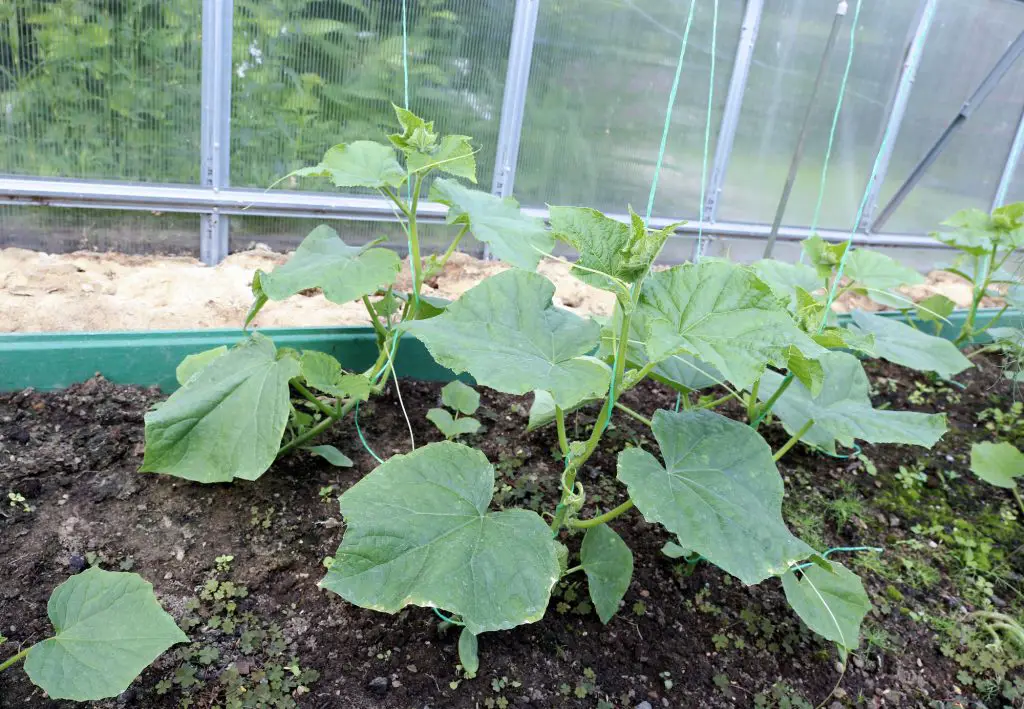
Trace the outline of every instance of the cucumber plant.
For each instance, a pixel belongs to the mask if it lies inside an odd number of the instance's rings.
[[[502,393],[534,396],[529,428],[552,427],[564,462],[559,499],[545,517],[530,509],[494,508],[495,468],[480,450],[448,439],[389,458],[338,498],[347,529],[321,586],[358,605],[391,614],[412,605],[447,611],[464,628],[459,652],[476,667],[479,634],[535,621],[544,616],[554,585],[567,574],[583,573],[600,620],[610,623],[631,581],[633,554],[613,527],[621,515],[638,513],[671,534],[680,546],[750,585],[777,576],[792,607],[810,628],[848,650],[856,648],[869,600],[857,576],[792,534],[782,517],[783,482],[776,461],[799,442],[828,451],[859,439],[931,446],[945,432],[945,416],[872,409],[865,372],[849,348],[870,353],[887,333],[870,325],[837,327],[817,289],[831,276],[810,268],[814,282],[791,284],[779,264],[748,267],[712,259],[652,272],[652,265],[674,227],[652,230],[631,209],[626,224],[587,208],[551,206],[551,231],[519,210],[517,203],[464,186],[475,181],[472,149],[466,136],[437,136],[431,123],[396,108],[402,132],[390,136],[390,145],[362,141],[330,149],[319,165],[298,171],[299,176],[326,176],[338,186],[375,188],[393,202],[409,236],[413,289],[397,290],[398,257],[376,246],[350,247],[326,226],[314,229],[287,263],[254,277],[252,316],[268,303],[317,287],[332,301],[362,300],[377,332],[378,357],[368,371],[349,371],[327,354],[280,349],[258,332],[226,352],[204,353],[181,373],[183,386],[146,416],[146,450],[143,469],[208,482],[258,478],[283,453],[299,450],[381,388],[394,373],[395,354],[403,337],[421,340],[438,364]],[[618,452],[616,477],[626,500],[611,509],[590,510],[581,477],[616,414],[634,417],[653,430],[652,450],[628,447]],[[449,304],[429,301],[419,293],[424,278],[441,268],[467,231],[490,245],[493,253],[515,267],[486,279]],[[604,325],[553,306],[554,285],[535,269],[559,240],[579,253],[571,272],[580,281],[615,294],[615,313]],[[442,255],[423,259],[417,239],[416,206],[430,176],[430,198],[448,207],[447,221],[458,229]],[[621,404],[620,397],[648,377],[680,392],[681,411],[659,410],[650,419]],[[569,437],[565,413],[588,403],[598,409],[596,423],[578,440]],[[757,429],[775,411],[793,438],[774,453]],[[444,403],[458,412],[471,413],[478,403],[459,386],[449,384]],[[747,403],[749,423],[729,418],[714,410],[733,397]],[[868,262],[857,282],[882,291],[906,274],[872,279]],[[692,400],[690,394],[716,383],[729,394]],[[566,543],[581,537],[576,564]]]
[[[150,584],[136,574],[107,571],[94,567],[67,580],[54,590],[47,604],[47,611],[54,628],[54,635],[22,650],[0,664],[0,673],[22,661],[25,671],[31,681],[47,693],[50,699],[95,700],[118,696],[151,663],[173,645],[189,640],[158,603]]]

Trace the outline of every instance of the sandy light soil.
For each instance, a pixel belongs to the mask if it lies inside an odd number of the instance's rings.
[[[0,249],[0,332],[156,330],[240,327],[252,300],[250,285],[255,269],[269,270],[286,260],[287,256],[262,249],[233,254],[213,269],[192,258],[85,252],[54,255],[16,248]],[[318,293],[266,305],[256,321],[256,327],[318,326],[370,324],[361,303],[332,304]],[[566,263],[547,259],[538,270],[556,284],[556,304],[581,313],[609,315],[615,302],[612,294],[589,287],[571,276]],[[454,300],[485,277],[508,268],[503,263],[482,261],[466,254],[455,254],[439,277],[425,287],[425,294]],[[905,290],[915,301],[941,292],[962,307],[969,305],[971,292],[970,284],[948,273],[932,272],[926,284]],[[837,310],[882,309],[864,297],[851,296],[834,305]],[[411,281],[406,263],[400,276],[398,287],[408,289]]]

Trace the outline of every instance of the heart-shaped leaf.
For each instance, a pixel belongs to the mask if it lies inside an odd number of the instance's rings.
[[[475,238],[488,244],[496,257],[516,267],[532,271],[536,269],[541,259],[552,251],[555,239],[548,233],[540,219],[523,215],[518,204],[512,197],[500,198],[483,191],[466,188],[457,181],[443,178],[433,182],[430,193],[431,199],[449,206],[447,221],[451,224],[466,224]]]
[[[254,480],[264,473],[275,460],[290,413],[289,380],[299,375],[299,361],[289,356],[279,357],[273,341],[257,333],[207,365],[158,407],[145,415],[145,453],[140,471],[164,473],[204,483],[227,482],[236,477]]]
[[[1012,444],[1006,441],[998,443],[985,442],[973,445],[971,451],[971,471],[981,479],[995,486],[1008,489],[1015,488],[1017,484],[1016,479],[1024,475],[1024,454]]]
[[[661,524],[678,537],[679,545],[695,551],[748,585],[785,572],[791,565],[815,552],[788,530],[782,518],[783,483],[766,442],[749,426],[708,411],[671,412],[659,409],[654,415],[652,428],[665,462],[663,466],[652,454],[637,448],[628,448],[618,455],[618,478],[628,487],[631,498],[647,520]]]
[[[458,373],[469,372],[479,384],[508,394],[524,394],[536,389],[547,390],[561,407],[569,408],[588,398],[599,396],[609,387],[610,370],[602,361],[588,355],[597,348],[600,329],[597,323],[553,306],[554,285],[543,276],[520,270],[509,270],[488,278],[465,293],[440,316],[410,324],[407,329],[425,344],[436,362]]]
[[[392,614],[409,605],[440,608],[458,614],[470,632],[477,634],[540,620],[546,610],[551,589],[560,575],[556,546],[548,526],[538,514],[524,509],[487,510],[494,492],[494,469],[481,452],[457,443],[441,441],[389,459],[342,495],[339,502],[348,528],[322,586],[357,605]]]
[[[933,371],[943,378],[949,378],[974,365],[949,341],[926,333],[897,320],[859,310],[852,312],[851,317],[856,328],[862,332],[871,334],[875,337],[874,350],[878,356],[891,362],[920,371]]]
[[[463,417],[456,419],[445,409],[437,408],[431,408],[427,413],[426,418],[434,424],[448,440],[462,435],[475,434],[480,430],[481,424],[477,419],[470,417]]]
[[[287,262],[268,273],[260,273],[259,284],[263,294],[271,300],[282,300],[308,289],[321,288],[327,301],[342,304],[369,295],[394,282],[400,268],[400,260],[396,253],[385,248],[347,246],[334,229],[321,224],[307,236]]]
[[[588,578],[589,594],[601,622],[607,624],[618,610],[620,602],[628,589],[633,571],[633,556],[630,549],[617,533],[604,523],[587,530],[580,551],[581,565]]]
[[[782,576],[784,592],[791,607],[811,630],[849,650],[855,650],[860,644],[860,627],[863,619],[871,608],[871,603],[859,577],[837,562],[830,562],[831,571],[819,565],[809,565],[798,572],[790,571]]]
[[[855,356],[842,352],[831,352],[819,359],[825,374],[821,390],[816,396],[799,382],[794,381],[775,403],[773,410],[790,434],[795,435],[810,419],[816,423],[800,437],[807,444],[835,454],[837,443],[852,448],[856,439],[874,443],[900,443],[931,447],[947,431],[945,414],[928,414],[905,411],[876,410],[871,406],[869,381],[861,363]],[[765,373],[759,386],[759,398],[765,401],[777,391],[784,379],[780,374],[770,371]]]
[[[925,278],[915,270],[904,266],[885,254],[867,249],[857,248],[848,255],[843,274],[860,286],[870,289],[877,289],[886,291],[906,285],[924,284]],[[867,295],[872,296],[870,290]]]
[[[298,169],[290,174],[298,177],[317,176],[329,177],[336,187],[357,187],[376,188],[401,186],[405,182],[406,172],[397,161],[394,150],[388,146],[371,141],[356,141],[350,144],[338,144],[327,150],[320,163],[315,166]]]
[[[368,378],[360,374],[349,374],[344,372],[340,363],[333,357],[325,353],[317,351],[304,351],[301,356],[300,363],[302,376],[310,387],[335,397],[350,397],[363,401],[367,401],[371,392],[372,384]]]
[[[224,345],[194,354],[186,356],[178,366],[175,372],[178,383],[183,386],[187,383],[190,378],[203,369],[214,360],[227,353],[228,347]]]
[[[470,386],[458,380],[454,380],[443,387],[441,391],[442,403],[453,410],[465,415],[471,415],[477,411],[480,403],[480,394]]]
[[[65,699],[87,701],[113,697],[123,692],[146,667],[173,645],[189,640],[157,602],[152,585],[136,574],[107,571],[93,567],[67,580],[54,590],[47,605],[47,612],[56,632],[54,636],[32,646],[25,660],[24,668],[32,682],[44,690],[51,700]]]

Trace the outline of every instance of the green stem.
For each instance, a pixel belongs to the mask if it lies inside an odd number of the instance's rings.
[[[1009,309],[1009,305],[1007,302],[1003,307],[986,325],[975,332],[974,335],[979,335],[985,332],[989,329],[997,325],[1003,315]]]
[[[557,429],[559,446],[562,453],[563,457],[567,458],[569,454],[569,446],[567,438],[564,413],[562,409],[556,405],[555,410],[556,425]]]
[[[392,189],[386,186],[381,188],[381,191],[388,197],[389,197],[407,219],[411,219],[410,212],[408,208]]]
[[[369,315],[372,324],[378,336],[382,340],[386,339],[387,334],[377,317],[374,309],[367,296],[363,295],[362,301]]]
[[[584,568],[582,565],[578,565],[578,566],[568,569],[561,575],[564,577],[572,573],[584,570]]]
[[[441,272],[450,258],[457,249],[463,237],[468,233],[469,225],[463,226],[440,259],[431,267],[425,275],[425,279],[433,276]]]
[[[972,339],[975,334],[974,329],[974,325],[979,307],[984,296],[987,291],[995,262],[996,255],[996,251],[994,248],[990,255],[984,271],[984,276],[980,285],[975,288],[967,317],[963,326],[954,343],[958,348],[966,342]]]
[[[736,393],[730,393],[722,397],[699,407],[699,408],[704,409],[711,409],[716,408],[722,404],[736,397]]]
[[[348,414],[355,406],[358,400],[354,398],[349,400],[336,412],[332,412],[331,416],[326,418],[318,424],[280,448],[276,457],[279,458],[291,451],[301,446],[310,440],[320,435],[336,422]]]
[[[773,459],[776,463],[788,452],[815,423],[813,419],[810,419],[774,454]]]
[[[611,510],[603,514],[588,520],[582,520],[574,519],[569,521],[569,526],[580,529],[586,529],[598,526],[608,522],[620,516],[634,507],[634,502],[630,499]]]
[[[1024,515],[1024,500],[1022,500],[1021,496],[1016,486],[1010,489],[1021,511],[1022,515]],[[1024,517],[1021,518],[1024,519]]]
[[[623,404],[616,402],[614,406],[628,415],[649,427],[653,426],[652,420],[644,416]]]
[[[293,379],[290,383],[293,388],[301,395],[310,402],[322,413],[330,418],[336,417],[336,411],[319,400],[312,392],[296,379]]]
[[[782,396],[792,383],[794,376],[791,371],[784,379],[777,390],[771,396],[760,409],[757,416],[750,424],[752,428],[757,429],[760,424],[771,411],[778,399]]]
[[[414,186],[409,211],[409,232],[410,258],[413,264],[414,276],[414,291],[418,299],[423,280],[423,271],[418,234],[417,214],[419,197],[422,187],[423,175],[417,175]],[[417,306],[415,302],[410,312],[415,319]]]
[[[0,664],[0,672],[2,672],[23,659],[30,651],[31,647],[29,647],[16,654],[12,657]]]
[[[747,418],[753,421],[758,400],[758,394],[760,382],[760,378],[753,383],[747,404]]]

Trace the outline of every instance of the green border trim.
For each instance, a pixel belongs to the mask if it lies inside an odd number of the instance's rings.
[[[26,333],[0,334],[0,391],[16,391],[31,387],[40,390],[60,389],[100,374],[114,383],[157,387],[166,392],[176,389],[175,368],[185,356],[221,345],[231,346],[246,336],[243,331],[234,329],[89,333]],[[268,328],[260,331],[273,339],[276,346],[323,351],[337,358],[347,369],[358,370],[370,367],[377,356],[375,333],[371,327],[344,327],[340,328]],[[405,337],[399,350],[396,365],[400,376],[432,381],[447,381],[454,378],[452,372],[436,364],[423,345],[412,337]],[[1008,310],[1001,318],[1001,326],[1024,327],[1024,313]],[[966,313],[958,312],[950,316],[951,324],[945,326],[943,335],[952,338],[963,322]],[[995,309],[979,310],[978,325],[983,326],[997,313]],[[933,332],[933,324],[915,321],[926,332]],[[888,317],[902,318],[902,313],[881,313]],[[841,324],[849,321],[848,316],[840,315]]]

